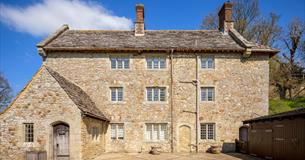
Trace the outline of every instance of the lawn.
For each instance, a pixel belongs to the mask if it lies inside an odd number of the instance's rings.
[[[298,108],[303,107],[305,107],[305,97],[302,97],[295,100],[270,100],[269,103],[269,114],[274,114],[283,112]]]

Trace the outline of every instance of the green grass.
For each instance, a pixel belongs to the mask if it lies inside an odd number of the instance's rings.
[[[305,107],[305,97],[302,97],[295,100],[269,100],[269,114],[274,114],[283,112],[298,108],[303,107]]]

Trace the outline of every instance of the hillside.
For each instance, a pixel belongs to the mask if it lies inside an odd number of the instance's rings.
[[[283,112],[291,110],[296,108],[305,107],[305,97],[302,97],[295,100],[270,100],[269,103],[269,114],[274,114]]]

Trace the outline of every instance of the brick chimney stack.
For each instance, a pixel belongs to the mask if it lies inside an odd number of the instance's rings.
[[[145,32],[144,17],[144,5],[142,4],[137,4],[136,7],[136,15],[135,30],[135,36],[144,36]]]
[[[228,1],[229,2],[225,2],[220,10],[218,14],[219,18],[219,30],[225,32],[223,33],[228,33],[229,30],[234,28],[234,25],[232,17],[232,9],[233,5],[232,3]]]

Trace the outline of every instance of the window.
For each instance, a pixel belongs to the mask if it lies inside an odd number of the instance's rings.
[[[201,139],[215,139],[215,124],[213,123],[205,123],[201,124]]]
[[[214,87],[202,87],[201,90],[201,101],[214,101],[215,99],[215,94]]]
[[[111,58],[111,69],[129,69],[129,58]]]
[[[146,140],[152,141],[156,141],[165,140],[167,139],[167,124],[163,123],[157,123],[149,124],[151,123],[147,124],[146,125]]]
[[[165,101],[166,94],[165,93],[166,88],[164,87],[149,87],[146,89],[147,95],[146,93],[147,97],[147,101]]]
[[[32,123],[26,123],[24,124],[25,132],[25,142],[34,142],[34,124]]]
[[[146,59],[147,65],[147,69],[162,69],[166,68],[166,59],[163,57],[150,57],[152,58],[148,58]]]
[[[92,140],[96,140],[95,141],[99,140],[99,129],[97,127],[93,127],[92,126],[91,131]]]
[[[124,124],[117,123],[115,124],[111,124],[111,139],[124,139]]]
[[[112,87],[110,88],[111,92],[111,101],[123,101],[123,87]]]
[[[214,64],[214,57],[202,57],[201,60],[201,68],[204,69],[214,69],[215,65]]]

